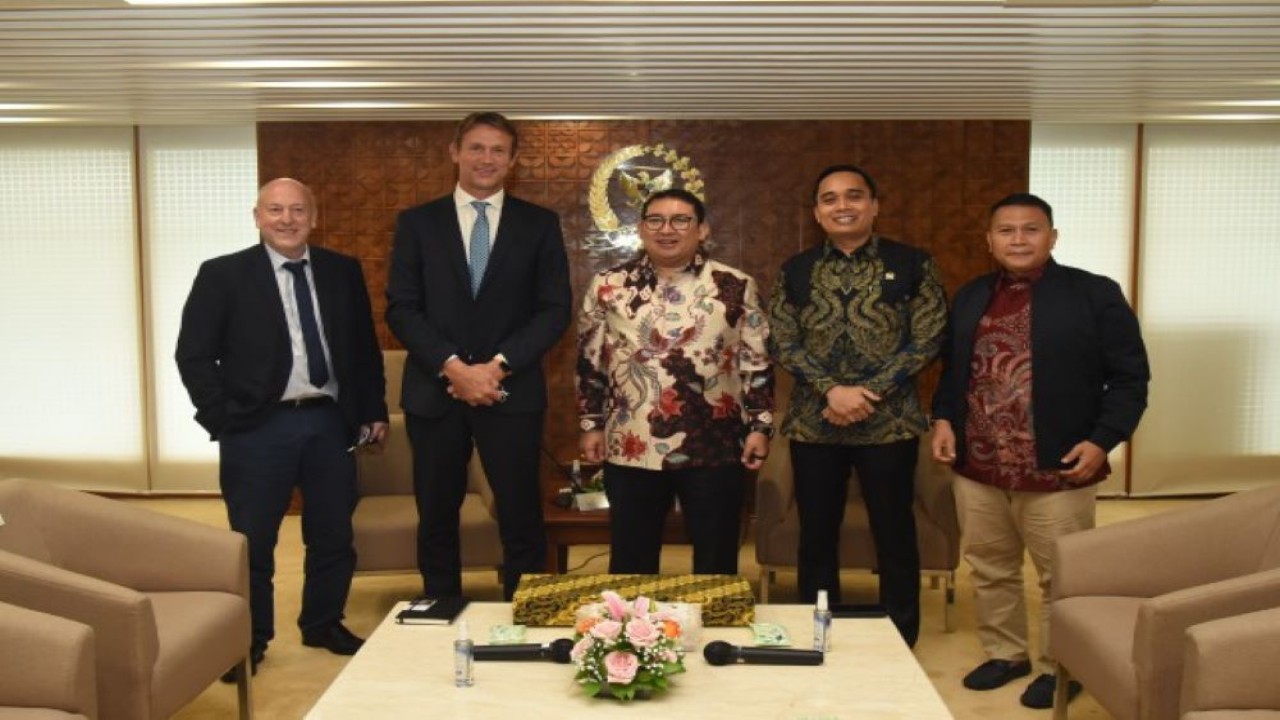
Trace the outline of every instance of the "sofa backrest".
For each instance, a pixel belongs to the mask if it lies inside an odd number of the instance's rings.
[[[43,527],[49,516],[41,509],[42,497],[33,481],[18,479],[0,480],[0,549],[47,564],[54,564],[54,553],[47,540]]]

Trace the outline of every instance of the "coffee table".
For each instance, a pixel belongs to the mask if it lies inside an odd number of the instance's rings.
[[[832,647],[822,667],[800,667],[753,665],[711,666],[704,661],[700,649],[686,656],[687,672],[673,678],[673,690],[656,698],[629,703],[585,697],[573,680],[573,666],[545,662],[476,662],[474,687],[456,688],[453,683],[452,642],[457,632],[454,626],[402,626],[393,620],[403,603],[395,607],[306,716],[310,720],[381,720],[399,717],[502,719],[528,717],[580,718],[594,720],[605,718],[703,718],[819,720],[839,718],[865,720],[943,720],[953,718],[925,674],[888,619],[839,619],[834,622]],[[811,636],[811,607],[794,605],[757,605],[756,621],[783,624],[797,647],[807,647]],[[465,613],[473,639],[485,643],[491,626],[511,622],[510,606],[503,603],[473,603]],[[736,644],[750,643],[750,630],[739,628],[704,628],[701,643],[719,639]],[[528,628],[529,642],[545,642],[569,635],[569,628]]]

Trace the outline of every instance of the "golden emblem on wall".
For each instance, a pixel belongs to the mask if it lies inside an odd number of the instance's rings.
[[[584,238],[583,245],[591,258],[600,261],[602,266],[610,266],[631,258],[641,246],[637,230],[642,205],[652,193],[673,188],[683,188],[705,201],[701,172],[692,166],[690,160],[662,143],[652,145],[633,145],[616,150],[604,158],[592,175],[589,193],[589,208],[596,228]]]

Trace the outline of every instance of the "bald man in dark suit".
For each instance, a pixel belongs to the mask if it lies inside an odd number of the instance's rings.
[[[357,499],[353,446],[360,442],[381,443],[388,429],[382,357],[373,327],[370,302],[360,266],[355,259],[306,243],[317,218],[314,196],[304,184],[283,177],[263,185],[253,214],[263,242],[202,264],[184,308],[176,355],[180,375],[197,410],[195,418],[219,444],[221,488],[232,528],[248,537],[252,631],[251,661],[255,673],[274,634],[274,554],[279,528],[297,486],[303,497],[302,532],[306,548],[302,606],[298,621],[304,644],[344,655],[354,654],[363,642],[341,623],[355,564],[351,518]]]

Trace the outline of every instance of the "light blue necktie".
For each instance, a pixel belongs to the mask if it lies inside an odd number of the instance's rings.
[[[471,232],[469,243],[470,261],[470,274],[473,297],[477,295],[490,255],[490,232],[486,209],[490,203],[483,201],[473,201],[469,203],[475,208],[477,216]]]

